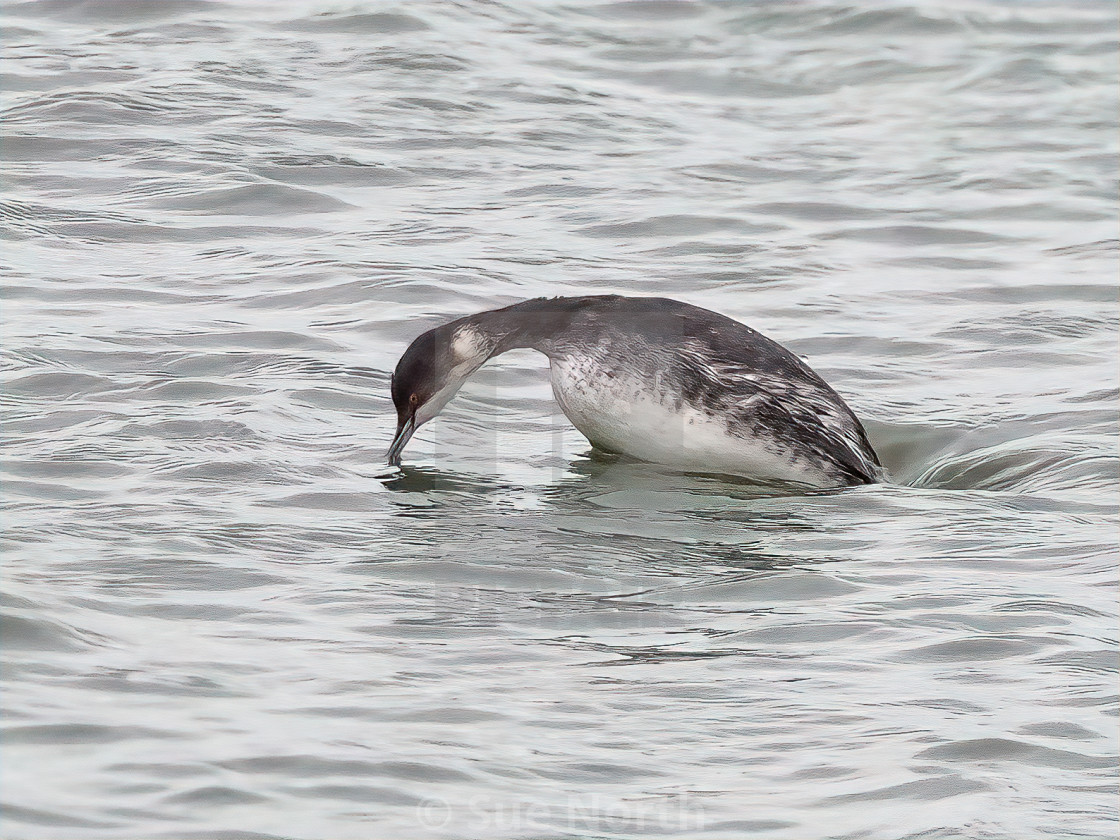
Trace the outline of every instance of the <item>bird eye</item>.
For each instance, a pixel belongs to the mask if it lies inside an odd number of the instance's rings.
[[[419,401],[418,394],[412,393],[409,398],[410,405],[414,407],[418,405]]]

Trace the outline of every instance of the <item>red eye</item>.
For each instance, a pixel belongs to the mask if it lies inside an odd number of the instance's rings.
[[[410,394],[409,401],[410,405],[414,407],[418,405],[419,401],[419,397],[416,393]]]

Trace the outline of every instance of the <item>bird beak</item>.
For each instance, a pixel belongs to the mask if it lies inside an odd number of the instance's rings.
[[[407,417],[399,419],[396,434],[387,453],[388,464],[392,466],[399,466],[401,462],[401,453],[416,429],[415,411],[410,411]]]

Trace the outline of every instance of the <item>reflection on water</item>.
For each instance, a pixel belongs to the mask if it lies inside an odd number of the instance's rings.
[[[515,490],[512,486],[504,484],[497,480],[478,475],[461,474],[432,467],[403,465],[392,469],[393,474],[380,477],[380,481],[386,488],[400,493],[429,494],[435,492],[467,494],[474,496],[485,496]]]
[[[4,834],[14,838],[721,837],[725,838],[1116,836],[1116,303],[1115,6],[1098,2],[864,7],[830,3],[413,3],[351,9],[298,0],[224,3],[30,0],[6,6],[4,265],[5,570],[0,586]],[[555,407],[541,356],[510,353],[478,372],[439,418],[419,431],[400,470],[384,464],[394,421],[388,375],[409,340],[438,322],[538,295],[612,293],[674,296],[730,315],[802,354],[863,418],[892,479],[880,485],[810,493],[670,470],[594,453]]]

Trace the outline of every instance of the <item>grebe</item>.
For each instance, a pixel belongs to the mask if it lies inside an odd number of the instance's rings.
[[[390,465],[399,465],[401,453],[416,429],[436,416],[469,376],[493,356],[515,348],[533,348],[549,357],[553,393],[570,422],[598,449],[693,472],[737,475],[764,482],[790,482],[819,488],[874,483],[884,475],[863,426],[839,395],[793,353],[752,329],[719,313],[670,299],[605,295],[536,299],[463,317],[419,335],[402,355],[390,382],[398,417],[397,431],[387,455]]]

